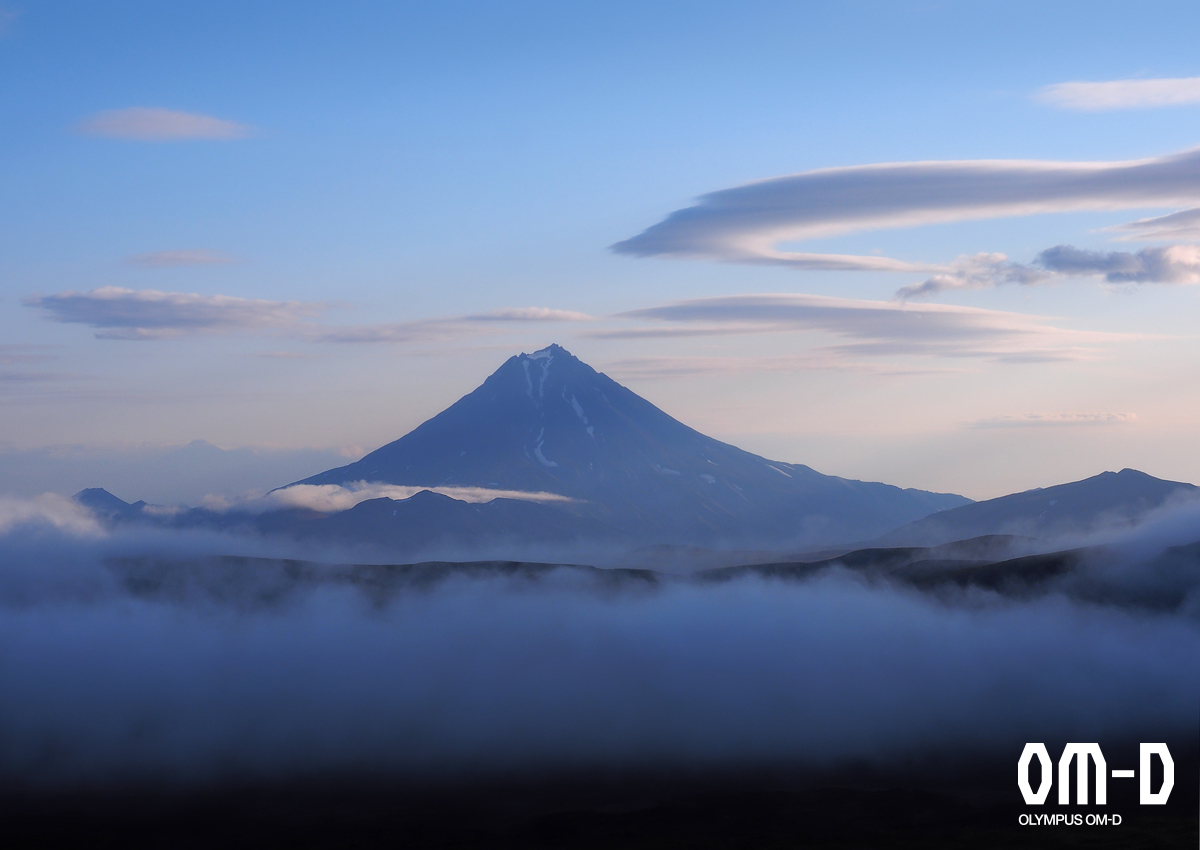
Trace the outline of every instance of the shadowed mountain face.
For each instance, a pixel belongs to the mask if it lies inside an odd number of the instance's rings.
[[[700,434],[554,344],[537,352],[511,357],[483,385],[407,435],[353,463],[303,480],[302,484],[344,484],[360,481],[431,487],[454,486],[550,492],[577,500],[558,509],[605,525],[622,536],[654,542],[698,542],[811,543],[863,539],[938,511],[968,503],[966,498],[825,476],[806,466],[771,461]]]
[[[1162,480],[1132,469],[1124,469],[1119,472],[1106,472],[1080,481],[1013,494],[944,511],[909,524],[883,536],[879,542],[889,545],[932,545],[990,534],[1005,534],[1044,538],[1087,533],[1105,527],[1116,527],[1131,523],[1170,500],[1197,496],[1200,489],[1190,484]]]
[[[100,518],[109,519],[131,519],[139,516],[146,503],[141,501],[131,504],[124,501],[102,488],[87,488],[75,494],[73,498],[78,502],[89,509]]]

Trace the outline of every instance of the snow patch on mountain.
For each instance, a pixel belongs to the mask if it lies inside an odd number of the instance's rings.
[[[543,427],[538,436],[534,450],[534,454],[539,461],[548,468],[558,467],[558,463],[550,460],[546,458],[542,450],[544,443],[544,436],[545,430]]]

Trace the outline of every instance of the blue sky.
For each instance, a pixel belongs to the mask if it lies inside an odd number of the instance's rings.
[[[1118,162],[1169,157],[1200,146],[1195,4],[1010,3],[607,4],[4,3],[0,3],[0,436],[9,453],[58,446],[180,445],[203,438],[223,446],[372,448],[402,434],[474,387],[509,354],[558,342],[689,424],[748,449],[830,473],[986,496],[1131,466],[1168,478],[1200,481],[1196,259],[1197,226],[1107,229],[1200,206],[1196,160],[1165,160],[1135,188],[1071,190],[1037,214],[987,213],[990,201],[968,185],[935,224],[918,222],[909,202],[943,181],[948,160]],[[853,171],[837,177],[810,218],[833,235],[795,229],[814,178],[803,178],[768,211],[743,185],[813,170],[899,162],[936,164],[889,187]],[[610,251],[713,191],[737,208],[707,217],[714,229],[685,233],[689,250]],[[900,271],[839,270],[795,254],[883,259]],[[952,343],[896,329],[915,313],[951,328]],[[858,214],[892,191],[901,218],[887,224]],[[1009,164],[998,185],[1041,184],[1041,172]],[[680,302],[707,299],[703,322],[682,318]],[[1072,81],[1113,82],[1118,88],[1048,89]],[[898,300],[898,290],[942,281],[919,297]]]

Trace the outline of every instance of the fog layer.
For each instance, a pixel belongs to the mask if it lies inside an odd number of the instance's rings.
[[[286,777],[375,769],[417,777],[565,768],[874,763],[935,753],[1002,753],[1023,740],[1155,739],[1194,732],[1200,684],[1200,620],[1186,613],[1150,614],[1076,602],[1054,594],[1021,603],[971,591],[950,602],[834,570],[804,582],[748,578],[708,584],[679,579],[611,582],[568,567],[534,576],[450,577],[383,597],[323,582],[254,606],[224,604],[211,594],[157,599],[135,593],[104,560],[136,542],[45,524],[14,524],[0,541],[0,778],[36,784],[144,778],[190,781],[242,777]],[[164,558],[186,556],[213,543],[162,535],[138,544]]]

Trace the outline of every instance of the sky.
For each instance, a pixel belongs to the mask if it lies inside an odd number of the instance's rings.
[[[509,356],[556,342],[694,428],[757,453],[834,474],[985,498],[1131,466],[1166,479],[1200,482],[1200,341],[1200,67],[1194,43],[1200,8],[1190,3],[353,3],[0,3],[0,489],[64,489],[63,456],[96,474],[200,440],[254,457],[350,458],[397,438],[474,388]],[[32,460],[56,457],[40,480]]]

